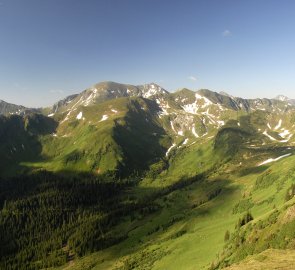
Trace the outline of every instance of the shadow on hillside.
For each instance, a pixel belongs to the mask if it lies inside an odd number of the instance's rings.
[[[118,120],[115,125],[113,137],[116,142],[120,147],[124,155],[124,167],[122,167],[122,175],[126,176],[134,170],[140,171],[148,169],[149,165],[155,163],[165,156],[166,148],[160,143],[166,135],[167,136],[166,132],[156,120],[157,113],[160,109],[156,102],[144,99],[140,101],[136,100],[132,100],[129,106],[129,110],[124,119],[126,123],[122,124]],[[145,106],[147,109],[143,110],[141,106]]]
[[[241,177],[252,174],[259,174],[263,172],[268,169],[268,166],[261,166],[257,167],[257,166],[255,167],[248,167],[243,169],[239,171],[238,175]]]
[[[204,217],[225,201],[222,199],[236,190],[228,179],[220,179],[208,180],[204,174],[189,178],[184,178],[168,186],[161,188],[144,188],[136,185],[138,179],[119,180],[110,175],[96,175],[89,173],[75,173],[64,171],[56,173],[48,172],[43,170],[31,174],[8,178],[0,179],[0,207],[6,205],[8,214],[14,211],[21,211],[22,207],[29,207],[29,215],[24,222],[33,222],[35,216],[44,222],[51,234],[46,235],[54,240],[58,233],[61,228],[66,231],[66,243],[71,252],[81,256],[111,247],[107,252],[114,256],[131,254],[134,250],[134,244],[139,248],[144,247],[146,240],[151,241],[157,240],[165,233],[165,238],[172,239],[180,237],[186,233],[185,229],[178,231],[169,231],[172,226],[181,221],[185,224],[190,220]],[[189,192],[198,189],[202,191],[200,199],[192,203]],[[30,227],[25,224],[18,224],[22,234],[28,233],[24,230]],[[58,211],[47,213],[43,209],[57,209]],[[144,197],[137,197],[135,192],[144,193]],[[38,233],[43,234],[36,228],[35,233],[38,240]],[[165,210],[169,215],[163,218],[162,214]],[[16,202],[21,199],[22,205]],[[7,231],[7,238],[11,233]],[[44,241],[48,240],[44,234]],[[33,203],[35,207],[30,208]],[[123,250],[121,244],[125,247]]]
[[[21,173],[26,173],[28,170],[27,166],[22,165],[21,162],[39,162],[44,160],[41,154],[42,152],[42,145],[39,138],[40,135],[44,136],[54,133],[58,125],[56,121],[40,114],[31,114],[23,117],[16,115],[12,115],[8,117],[0,117],[0,140],[1,142],[0,153],[3,157],[0,165],[1,175],[15,175]]]
[[[192,221],[196,224],[203,219],[207,219],[209,215],[213,215],[219,212],[219,207],[226,202],[226,197],[231,195],[239,187],[231,185],[231,181],[224,179],[209,180],[205,178],[192,179],[186,181],[184,185],[180,183],[176,183],[172,186],[162,189],[143,188],[145,193],[152,193],[153,195],[146,197],[147,201],[156,203],[156,205],[161,204],[160,208],[153,212],[148,213],[144,216],[140,215],[137,219],[130,220],[127,233],[125,240],[109,248],[106,253],[116,258],[133,254],[130,261],[139,267],[138,263],[149,263],[157,254],[146,254],[139,259],[134,253],[136,244],[136,250],[145,250],[147,242],[156,244],[156,243],[174,240],[192,232],[185,229]],[[192,203],[189,198],[187,191],[198,189],[201,187],[204,191],[206,199],[202,198],[196,203]],[[121,230],[120,223],[113,229],[116,231]],[[167,212],[170,213],[167,217]]]

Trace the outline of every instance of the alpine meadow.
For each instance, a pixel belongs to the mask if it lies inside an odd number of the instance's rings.
[[[52,0],[37,1],[1,0],[0,8],[0,86],[0,270],[220,270],[295,270],[295,60],[294,45],[295,5],[293,1],[192,0],[178,1]]]

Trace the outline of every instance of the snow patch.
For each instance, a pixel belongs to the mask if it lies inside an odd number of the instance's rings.
[[[288,135],[290,134],[289,130],[285,130],[284,128],[284,131],[278,134],[283,138],[284,138]]]
[[[274,129],[276,130],[280,128],[282,124],[282,119],[280,119],[278,123],[275,127]]]
[[[79,100],[72,106],[72,109],[76,107],[81,101],[81,100],[83,97],[82,95]]]
[[[192,131],[193,135],[197,138],[199,138],[199,136],[196,131],[195,128],[195,124],[192,129]]]
[[[199,108],[206,108],[208,106],[214,104],[207,98],[202,96],[197,93],[195,95],[195,102],[190,104],[187,104],[182,107],[186,112],[194,114],[197,114]],[[198,105],[197,102],[200,100],[204,101],[202,105]]]
[[[47,116],[50,117],[54,116],[54,113],[52,113]]]
[[[170,123],[172,130],[176,133],[177,133],[175,129],[172,121],[170,121]]]
[[[77,115],[76,119],[80,120],[81,118],[82,120],[83,113],[81,112]]]
[[[183,143],[183,145],[186,145],[189,139],[187,138],[186,138]]]
[[[223,111],[225,110],[223,106],[222,105],[218,103],[217,105],[220,110]]]
[[[284,155],[277,157],[279,158],[272,159],[274,158],[271,158],[259,164],[258,165],[258,166],[262,166],[262,165],[277,161],[285,157],[287,157],[293,154],[291,153],[289,153]]]
[[[276,141],[280,143],[285,143],[289,141],[293,135],[294,134],[289,134],[289,135],[288,137],[284,137],[283,136],[284,140],[278,140],[274,138],[267,133],[267,131],[264,131],[263,134],[273,141]],[[282,132],[281,134],[283,134]]]
[[[204,104],[202,106],[203,108],[213,104],[209,99],[205,97],[200,95],[197,93],[195,94],[196,100],[200,100],[200,99],[204,100]]]
[[[169,115],[168,111],[164,108],[162,106],[161,110],[162,110],[159,114],[160,116],[165,115]]]
[[[95,96],[95,94],[93,91],[88,97],[85,102],[84,105],[84,106],[88,106],[91,102]]]
[[[183,136],[184,136],[183,131],[181,130],[177,132],[178,135]]]
[[[263,132],[263,135],[267,136],[270,140],[274,141],[278,141],[277,140],[268,134],[266,130]]]
[[[60,122],[61,124],[69,119],[69,117],[72,112],[72,110],[70,110],[67,114],[64,120]]]
[[[144,98],[148,98],[152,96],[156,95],[160,93],[164,93],[164,91],[160,88],[162,87],[157,87],[153,84],[151,84],[150,87],[143,95]]]
[[[100,121],[98,122],[100,122],[104,121],[108,119],[108,115],[103,115]]]
[[[218,121],[216,122],[220,125],[218,126],[224,126],[225,124],[225,122],[223,121]]]
[[[201,136],[204,137],[209,134],[208,133],[208,132],[205,133]]]
[[[284,143],[289,141],[293,135],[294,134],[290,134],[287,138],[283,138],[286,139],[278,142]]]
[[[117,113],[118,113],[118,111],[114,109],[111,109],[112,112]]]
[[[197,114],[198,109],[199,109],[198,105],[195,103],[191,103],[193,104],[187,104],[182,107],[183,108],[185,112],[193,114]]]
[[[166,155],[167,158],[169,154],[169,153],[172,149],[173,148],[177,145],[174,143],[173,143],[171,147],[167,150]]]

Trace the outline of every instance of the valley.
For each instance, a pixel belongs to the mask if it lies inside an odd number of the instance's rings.
[[[110,82],[101,82],[77,94],[70,96],[48,108],[30,109],[0,102],[0,153],[1,157],[0,174],[0,221],[2,246],[0,250],[1,261],[0,268],[7,269],[154,269],[260,269],[290,269],[285,262],[294,258],[295,238],[294,182],[295,110],[293,101],[286,98],[266,99],[244,99],[204,89],[196,91],[181,89],[171,93],[155,83],[136,86]]]

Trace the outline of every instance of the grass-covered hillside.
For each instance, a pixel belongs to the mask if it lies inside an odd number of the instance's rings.
[[[156,112],[158,107],[156,103],[143,98],[118,98],[118,99],[87,107],[80,107],[69,113],[58,114],[53,118],[35,114],[22,117],[17,116],[3,117],[0,127],[3,131],[3,153],[20,166],[29,170],[44,169],[52,171],[83,172],[89,172],[99,174],[109,171],[119,175],[136,174],[144,170],[148,169],[149,165],[158,161],[165,156],[170,140],[165,131],[160,124]],[[14,169],[13,164],[6,164],[3,168],[2,174],[11,173]],[[14,133],[11,137],[9,132]]]
[[[11,115],[7,117],[3,116],[0,116],[0,152],[1,158],[0,171],[2,175],[18,174],[27,171],[26,167],[22,165],[25,162],[36,162],[42,160],[42,144],[38,138],[45,136],[54,132],[57,127],[58,123],[52,119],[39,114],[29,114],[25,116]]]
[[[168,185],[169,179],[169,173],[158,180],[146,179],[131,192],[142,200],[147,197],[150,202],[155,203],[156,207],[152,212],[136,211],[123,219],[121,223],[114,227],[114,234],[126,232],[128,236],[125,240],[114,246],[74,261],[70,263],[70,269],[141,269],[219,269],[235,263],[243,264],[246,257],[265,252],[270,252],[274,249],[293,249],[294,235],[294,187],[294,157],[288,157],[273,164],[259,167],[241,167],[228,163],[221,166],[214,170],[208,171],[196,178],[180,177],[177,183]],[[281,263],[278,259],[277,266]],[[272,263],[275,267],[276,261]]]
[[[53,107],[42,110],[43,114],[30,112],[20,115],[0,116],[0,242],[0,269],[125,269],[252,269],[283,269],[293,261],[295,246],[295,217],[294,206],[295,182],[294,157],[295,109],[287,102],[265,99],[247,100],[205,90],[195,92],[183,89],[171,94],[155,84],[136,86],[105,82],[56,103]]]

